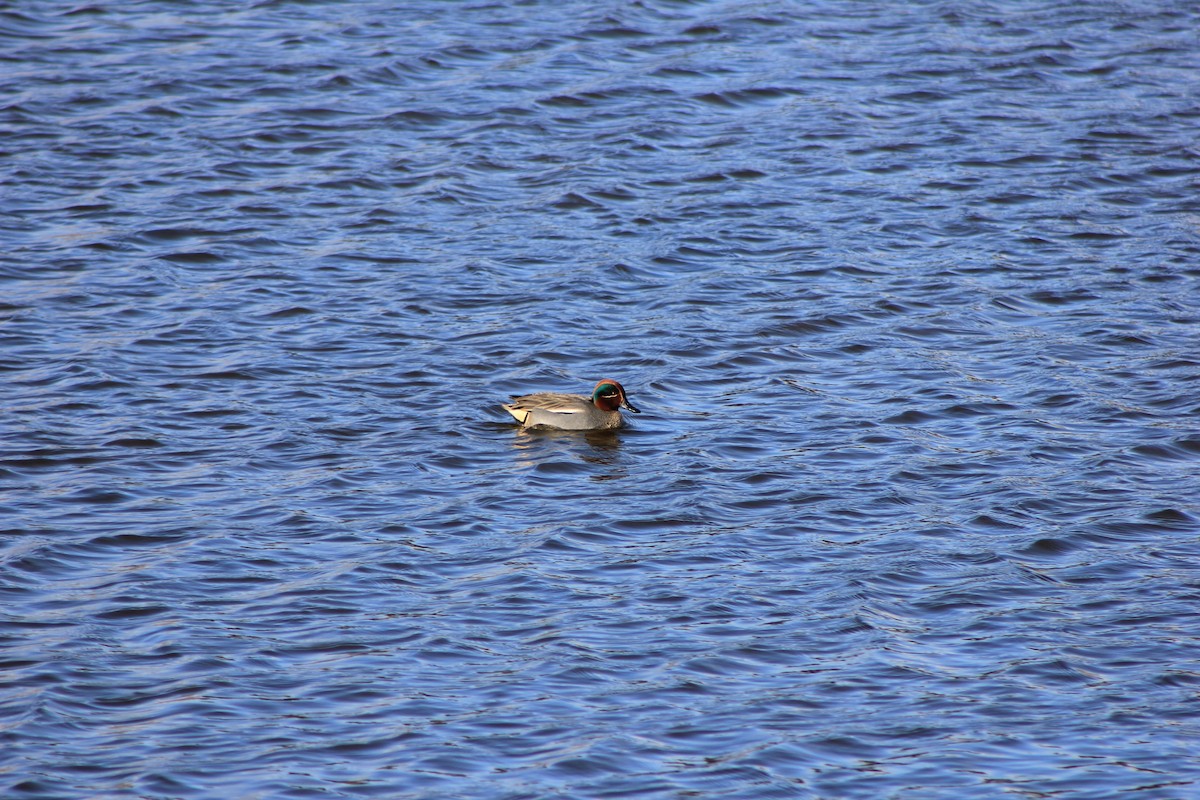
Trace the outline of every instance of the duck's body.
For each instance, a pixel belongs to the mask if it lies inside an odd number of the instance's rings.
[[[620,427],[623,423],[619,408],[623,407],[634,413],[641,413],[627,400],[623,387],[617,381],[606,379],[597,383],[591,396],[548,392],[513,397],[512,402],[501,406],[525,428],[545,427],[569,430],[586,430],[609,429]]]

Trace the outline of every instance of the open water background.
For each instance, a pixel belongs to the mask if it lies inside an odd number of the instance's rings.
[[[1200,9],[1184,2],[721,2],[157,2],[9,3],[0,12],[0,793],[4,798],[1137,798],[1200,798]],[[643,413],[615,435],[517,432],[497,406],[509,393],[588,390],[599,377],[619,378]]]

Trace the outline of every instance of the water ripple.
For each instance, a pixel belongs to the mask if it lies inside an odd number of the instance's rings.
[[[154,1],[119,6],[60,4],[2,10],[0,361],[7,401],[0,413],[0,665],[0,784],[4,797],[779,797],[1185,797],[1195,792],[1195,562],[1199,546],[1197,301],[1195,13],[1164,1],[1130,7],[998,2],[973,7],[651,2],[624,7],[331,3],[173,6]],[[542,389],[584,392],[600,376],[620,377],[643,412],[623,430],[582,434],[513,430],[496,405],[509,394]]]

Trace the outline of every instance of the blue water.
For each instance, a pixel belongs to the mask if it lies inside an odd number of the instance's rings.
[[[673,798],[1200,798],[1200,101],[1200,11],[1179,3],[874,2],[210,2],[18,3],[0,11],[0,797],[9,798]],[[616,433],[523,433],[498,406],[512,393],[589,390],[600,377],[620,380],[642,412]]]

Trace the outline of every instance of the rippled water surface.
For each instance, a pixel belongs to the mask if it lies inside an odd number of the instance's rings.
[[[0,796],[7,798],[1078,798],[1200,798],[1200,80],[1200,11],[1181,2],[507,2],[10,3],[0,13]],[[602,376],[620,379],[643,412],[615,434],[518,431],[497,405],[511,393],[588,390]]]

